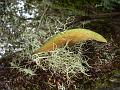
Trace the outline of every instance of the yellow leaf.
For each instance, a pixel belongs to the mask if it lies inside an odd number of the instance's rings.
[[[46,42],[39,48],[34,52],[33,53],[33,54],[37,54],[37,53],[50,51],[55,49],[58,48],[62,47],[67,43],[71,45],[78,43],[82,41],[91,40],[95,40],[101,42],[107,42],[107,41],[104,37],[97,33],[89,30],[87,29],[82,29],[78,28],[80,29],[73,29],[67,30],[63,32],[61,32],[56,35],[55,35]]]

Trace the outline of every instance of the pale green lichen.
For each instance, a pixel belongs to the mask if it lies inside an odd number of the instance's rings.
[[[88,74],[86,74],[87,68],[81,64],[85,63],[89,68],[87,61],[88,60],[84,60],[83,57],[84,57],[81,52],[81,47],[79,47],[79,50],[77,54],[74,53],[74,52],[67,50],[63,47],[64,48],[60,48],[50,52],[51,53],[44,52],[46,53],[41,53],[34,55],[33,56],[33,61],[37,63],[35,64],[39,66],[44,70],[50,70],[54,72],[55,73],[60,73],[65,75],[67,74],[69,76],[75,75],[77,73],[82,73],[86,75]]]

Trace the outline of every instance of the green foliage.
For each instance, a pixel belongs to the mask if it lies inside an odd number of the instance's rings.
[[[63,7],[66,7],[74,9],[84,9],[85,11],[85,7],[83,6],[88,5],[92,5],[90,6],[94,5],[92,6],[98,6],[99,7],[100,6],[101,8],[101,5],[104,10],[108,9],[106,10],[112,10],[117,7],[119,8],[120,2],[119,0],[54,0],[56,1],[51,0],[54,4],[59,5]]]
[[[50,0],[53,2],[56,4],[57,4],[64,7],[72,7],[78,9],[87,4],[95,4],[100,3],[100,0],[56,0],[54,1]]]
[[[119,8],[120,4],[120,0],[102,0],[101,4],[102,4],[104,8],[110,10],[114,10],[115,8]]]

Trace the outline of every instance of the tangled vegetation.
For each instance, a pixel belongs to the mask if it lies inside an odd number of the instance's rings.
[[[113,88],[120,87],[119,77],[120,75],[120,40],[119,42],[120,34],[119,30],[120,26],[120,18],[119,7],[120,3],[119,0],[78,0],[74,1],[64,0],[30,0],[15,0],[17,1],[11,0],[12,1],[5,0],[5,2],[0,0],[0,15],[0,19],[1,17],[0,24],[0,83],[0,90],[57,90],[55,89],[62,90],[70,90],[68,89],[75,90],[97,90],[105,87],[109,89],[109,88]],[[108,42],[104,44],[96,41],[88,41],[77,44],[70,47],[66,44],[64,47],[56,49],[56,50],[48,52],[42,52],[38,54],[31,56],[32,52],[41,46],[52,36],[68,29],[72,29],[74,28],[84,28],[92,30],[100,34],[107,39]]]

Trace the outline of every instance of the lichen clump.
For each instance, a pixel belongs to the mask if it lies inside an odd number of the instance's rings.
[[[50,70],[54,72],[55,73],[63,74],[65,75],[67,74],[69,76],[75,75],[77,73],[85,73],[83,74],[87,75],[86,72],[88,69],[84,66],[82,65],[83,63],[87,65],[88,65],[87,62],[87,60],[82,59],[85,57],[82,55],[81,46],[80,44],[79,49],[79,50],[77,54],[76,54],[73,52],[65,49],[65,47],[57,49],[48,53],[48,52],[41,53],[34,55],[33,56],[33,61],[35,61],[37,66],[39,66],[44,70]]]

